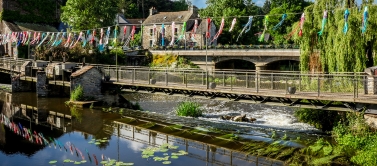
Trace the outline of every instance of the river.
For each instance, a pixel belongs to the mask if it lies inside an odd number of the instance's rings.
[[[162,165],[166,164],[177,165],[282,165],[282,162],[261,157],[250,156],[238,151],[237,144],[230,142],[219,145],[214,141],[207,137],[196,139],[192,136],[181,136],[163,132],[164,127],[160,130],[143,128],[134,124],[124,123],[124,118],[129,117],[140,118],[159,123],[180,124],[204,131],[216,129],[226,132],[234,132],[246,139],[269,142],[273,141],[271,136],[275,131],[279,137],[288,136],[289,140],[294,140],[298,137],[307,140],[315,140],[319,137],[323,137],[322,133],[316,129],[304,123],[300,123],[293,115],[294,110],[286,107],[279,107],[223,101],[163,95],[136,93],[126,93],[122,95],[133,103],[139,103],[143,111],[140,115],[135,111],[125,110],[123,114],[103,112],[101,107],[90,109],[70,108],[64,104],[69,98],[37,98],[35,93],[17,93],[13,94],[2,92],[0,96],[0,102],[2,106],[0,132],[0,165],[72,165],[76,164],[87,165],[102,165],[101,162],[122,165]],[[184,118],[175,116],[175,109],[181,101],[191,101],[198,102],[204,111],[204,117],[198,118]],[[257,119],[254,123],[236,122],[220,120],[219,115],[237,115],[244,114]],[[18,126],[18,131],[22,128],[29,129],[32,136],[34,132],[42,139],[32,141],[25,136],[28,132],[17,131],[12,125]],[[287,140],[286,146],[303,147],[305,144]],[[152,152],[150,156],[143,154]],[[110,106],[104,108],[110,110]]]

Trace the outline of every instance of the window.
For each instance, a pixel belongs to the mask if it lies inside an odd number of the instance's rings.
[[[153,47],[153,40],[150,40],[149,43],[150,43],[150,47]]]
[[[153,29],[149,29],[149,32],[150,36],[153,36]]]
[[[178,28],[175,28],[174,33],[177,34],[178,30]]]

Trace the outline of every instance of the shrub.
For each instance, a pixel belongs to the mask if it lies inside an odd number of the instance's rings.
[[[77,86],[71,93],[70,98],[71,101],[80,101],[84,100],[84,98],[83,89],[81,85]]]
[[[181,103],[180,103],[176,111],[176,114],[179,116],[184,116],[197,117],[202,116],[202,110],[198,107],[200,107],[198,103],[190,102],[183,102]]]

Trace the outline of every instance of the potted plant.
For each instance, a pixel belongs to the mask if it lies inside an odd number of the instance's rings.
[[[151,84],[156,84],[155,73],[154,72],[150,72],[150,76],[149,79],[150,77],[149,82]]]
[[[224,46],[220,44],[219,43],[216,47],[217,49],[221,49],[225,47]]]
[[[296,90],[296,87],[292,86],[289,86],[287,90],[289,94],[295,94]]]
[[[225,44],[224,48],[229,49],[230,45],[229,47],[229,44]]]
[[[209,88],[211,89],[215,89],[216,87],[216,83],[214,82],[209,82]]]

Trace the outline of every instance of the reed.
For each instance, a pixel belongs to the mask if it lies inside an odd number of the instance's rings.
[[[202,110],[200,109],[200,105],[198,103],[190,102],[183,102],[181,103],[180,103],[176,111],[176,114],[179,116],[183,116],[198,117],[202,116]]]
[[[79,85],[71,92],[70,97],[70,101],[82,101],[84,100],[83,87],[80,85]]]

